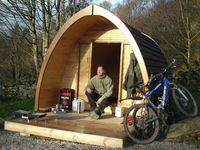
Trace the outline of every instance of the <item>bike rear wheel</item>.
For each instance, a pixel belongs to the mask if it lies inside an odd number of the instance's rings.
[[[184,86],[173,84],[172,91],[172,95],[174,100],[177,107],[185,116],[189,117],[193,117],[197,115],[198,113],[198,109],[197,104],[193,96],[192,95]]]
[[[159,134],[160,124],[160,122],[156,112],[149,104],[144,104],[142,105],[134,105],[130,107],[127,111],[125,115],[124,124],[125,131],[129,138],[130,138],[136,143],[141,144],[145,144],[150,143],[156,139]]]

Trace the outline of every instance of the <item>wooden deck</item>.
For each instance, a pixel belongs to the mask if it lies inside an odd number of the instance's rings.
[[[65,113],[61,112],[56,114],[51,112],[47,114],[47,116],[41,118],[33,119],[29,121],[22,119],[15,119],[5,122],[5,129],[11,131],[18,132],[22,135],[31,136],[29,135],[34,135],[53,138],[61,140],[90,144],[103,146],[110,147],[124,147],[125,139],[125,134],[122,122],[124,118],[117,118],[113,115],[109,114],[105,114],[98,120],[93,120],[88,117],[88,111],[80,114],[74,113]]]

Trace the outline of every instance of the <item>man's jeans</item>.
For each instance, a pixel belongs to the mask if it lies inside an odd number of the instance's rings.
[[[99,104],[98,110],[97,108],[96,112],[100,117],[106,107],[110,105],[112,103],[117,103],[117,98],[111,97],[109,97],[105,99]],[[97,100],[102,96],[100,95],[99,94],[95,92],[89,93],[86,91],[85,93],[87,97],[90,104],[90,111],[94,111],[97,106],[96,104]]]

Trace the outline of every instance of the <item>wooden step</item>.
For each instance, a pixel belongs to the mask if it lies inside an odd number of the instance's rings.
[[[124,145],[125,134],[124,131],[122,123],[121,125],[122,119],[120,118],[116,118],[108,114],[104,114],[100,120],[93,120],[86,116],[81,114],[76,114],[70,115],[69,113],[57,114],[52,114],[52,113],[46,117],[34,119],[29,121],[29,123],[25,120],[21,119],[17,119],[10,121],[5,121],[5,130],[13,131],[18,132],[22,135],[33,135],[47,137],[56,139],[82,143],[109,147],[116,148],[122,148]]]

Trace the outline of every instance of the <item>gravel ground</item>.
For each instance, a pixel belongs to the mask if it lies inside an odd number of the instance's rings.
[[[28,149],[37,150],[112,150],[111,148],[107,148],[99,146],[96,146],[84,144],[75,143],[63,141],[55,140],[47,138],[32,136],[29,137],[19,136],[19,133],[17,133],[6,131],[2,129],[0,129],[0,150],[30,150]],[[197,146],[193,145],[188,145],[180,143],[159,142],[153,142],[153,143],[146,145],[136,145],[124,148],[124,149],[129,150],[193,150],[200,149],[200,147],[198,148]],[[117,150],[121,150],[120,148]]]

